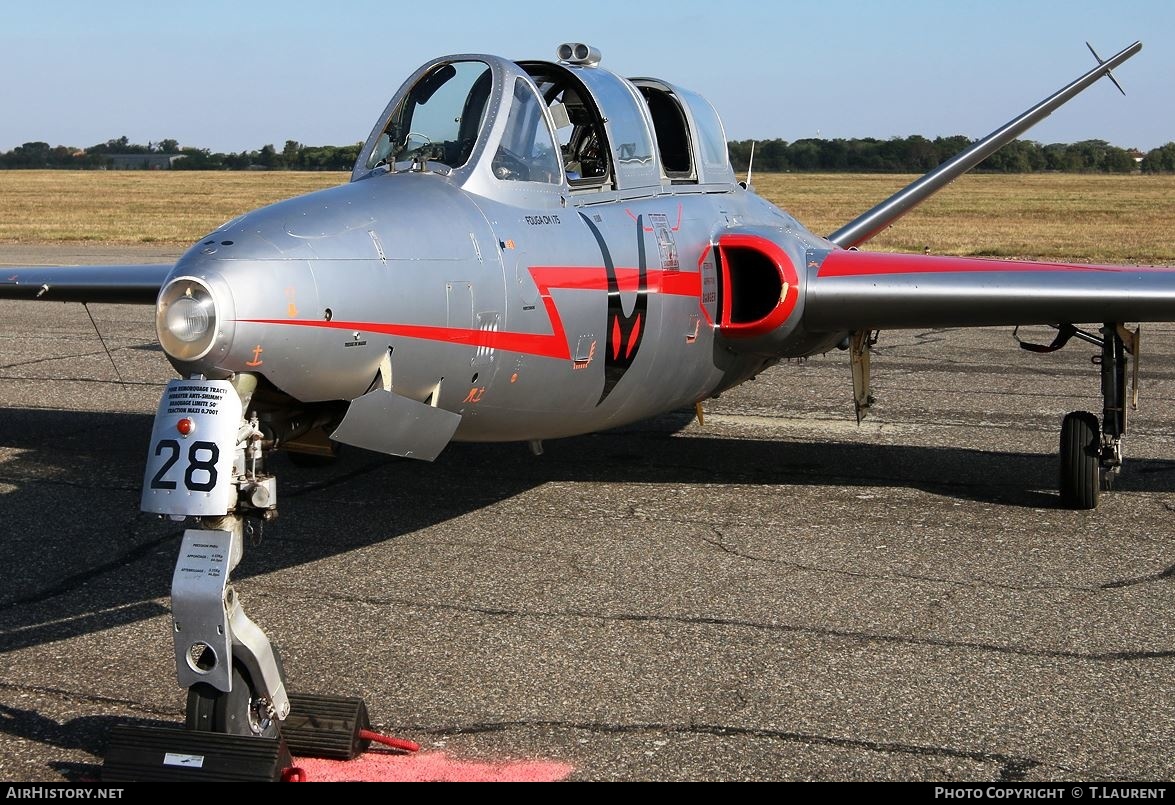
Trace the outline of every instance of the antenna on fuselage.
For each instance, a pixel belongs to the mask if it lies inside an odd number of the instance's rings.
[[[740,183],[744,189],[751,189],[751,182],[753,163],[754,153],[756,142],[752,140],[750,155],[749,155],[747,176],[746,180]]]

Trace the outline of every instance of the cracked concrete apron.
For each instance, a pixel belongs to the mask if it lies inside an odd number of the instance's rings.
[[[1142,410],[1132,418],[1125,474],[1095,513],[1059,511],[1054,490],[1057,429],[1066,410],[1098,410],[1097,378],[1083,344],[1046,357],[1020,352],[1005,330],[884,333],[874,362],[876,409],[860,429],[853,422],[848,363],[841,353],[781,367],[705,406],[706,428],[678,414],[622,431],[550,443],[540,459],[520,445],[452,445],[433,466],[348,450],[334,467],[310,472],[277,459],[282,516],[250,547],[236,579],[243,603],[283,652],[292,690],[363,695],[377,725],[458,758],[555,760],[572,765],[577,779],[1169,779],[1175,776],[1172,508],[1175,504],[1175,327],[1149,327],[1144,344]],[[136,513],[150,417],[170,369],[154,346],[150,309],[91,307],[125,383],[119,384],[81,307],[0,303],[0,508],[5,556],[0,594],[0,780],[50,780],[93,773],[112,723],[178,723],[183,693],[174,686],[166,595],[180,529]]]

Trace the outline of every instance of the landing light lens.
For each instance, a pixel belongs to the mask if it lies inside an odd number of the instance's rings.
[[[166,325],[169,332],[181,341],[188,343],[196,342],[208,332],[210,321],[209,313],[207,308],[209,300],[202,302],[190,297],[183,297],[171,305],[166,314]]]
[[[158,298],[156,316],[157,332],[161,345],[167,354],[176,360],[189,361],[200,359],[211,350],[217,335],[218,320],[216,303],[209,289],[200,281],[193,278],[181,278],[172,281],[163,290]]]

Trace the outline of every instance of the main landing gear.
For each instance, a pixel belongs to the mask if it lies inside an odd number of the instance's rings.
[[[1126,330],[1121,323],[1105,323],[1099,336],[1079,330],[1071,325],[1062,325],[1054,342],[1049,347],[1020,342],[1023,348],[1038,352],[1050,352],[1061,348],[1073,337],[1098,346],[1102,352],[1093,359],[1100,368],[1103,407],[1101,420],[1093,413],[1083,411],[1071,412],[1064,417],[1060,437],[1059,490],[1062,507],[1087,511],[1097,506],[1101,489],[1109,489],[1121,468],[1123,457],[1122,443],[1127,431],[1127,366],[1133,356],[1131,376],[1133,391],[1130,401],[1131,407],[1137,407],[1137,378],[1140,332]]]

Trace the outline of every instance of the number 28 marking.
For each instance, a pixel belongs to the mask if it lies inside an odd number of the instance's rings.
[[[217,479],[216,465],[220,452],[217,443],[205,441],[194,441],[188,449],[188,465],[183,478],[185,488],[190,491],[209,492],[215,488]],[[182,453],[181,443],[173,439],[164,439],[156,444],[154,455],[161,456],[166,452],[171,453],[149,483],[151,489],[174,490],[178,487],[175,481],[165,479],[166,475],[179,460]],[[196,480],[196,473],[205,473],[207,477],[202,481]],[[201,453],[208,454],[208,458],[201,458]]]

